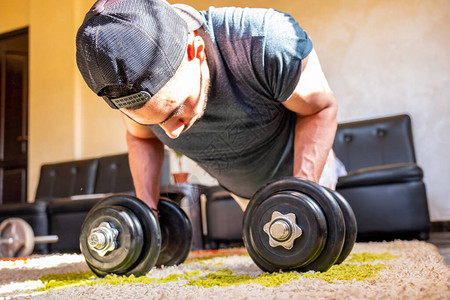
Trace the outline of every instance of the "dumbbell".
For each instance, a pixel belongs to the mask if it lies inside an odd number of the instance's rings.
[[[192,242],[192,226],[186,214],[175,202],[165,198],[161,198],[158,205],[159,223],[153,212],[144,202],[133,196],[120,194],[107,197],[99,201],[88,213],[81,227],[80,242],[80,248],[90,269],[98,276],[102,277],[108,274],[143,276],[154,267],[176,265],[184,262],[189,253]]]
[[[244,214],[243,223],[243,236],[244,244],[250,256],[257,266],[267,272],[288,271],[293,270],[303,272],[311,270],[325,272],[334,264],[343,262],[351,251],[356,240],[357,230],[356,218],[350,206],[340,194],[317,184],[313,182],[292,177],[286,177],[269,183],[258,190],[252,198]]]
[[[25,220],[18,218],[9,218],[0,223],[0,258],[25,257],[29,256],[33,252],[35,244],[42,243],[54,243],[58,242],[58,236],[54,235],[39,236],[35,236],[32,228]]]

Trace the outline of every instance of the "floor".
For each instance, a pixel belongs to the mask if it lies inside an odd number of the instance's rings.
[[[427,242],[435,245],[438,249],[439,253],[443,256],[446,263],[450,268],[450,231],[446,230],[447,231],[431,232],[430,233],[429,238]],[[244,246],[240,243],[236,244],[216,245],[212,248],[214,249],[223,247],[226,248],[231,246],[232,247],[242,247]],[[209,248],[212,245],[208,245]]]
[[[437,246],[438,248],[439,253],[443,256],[448,266],[450,266],[450,232],[446,231],[448,232],[431,232],[430,235],[428,242],[433,244]]]

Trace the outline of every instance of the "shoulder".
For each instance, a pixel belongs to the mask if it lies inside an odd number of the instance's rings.
[[[226,7],[222,8],[211,7],[206,11],[201,11],[205,21],[205,27],[213,39],[218,45],[222,44],[233,47],[239,48],[240,44],[244,44],[246,49],[252,51],[264,51],[266,58],[270,57],[281,52],[286,52],[286,55],[294,55],[301,59],[307,56],[312,49],[312,43],[308,35],[299,25],[293,17],[289,14],[272,9],[254,8]]]
[[[277,10],[261,8],[222,7],[220,8],[210,7],[209,9],[201,12],[205,22],[205,26],[209,29],[217,32],[221,31],[224,36],[234,31],[240,32],[242,37],[249,36],[273,36],[297,35],[307,39],[303,30],[291,15]]]
[[[216,8],[212,7],[208,10],[202,12],[205,22],[205,27],[213,42],[218,54],[229,71],[236,79],[246,83],[254,88],[259,90],[263,89],[260,93],[267,94],[271,99],[286,100],[292,91],[291,85],[295,86],[300,76],[302,59],[306,57],[313,48],[312,43],[308,36],[291,15],[273,9],[229,7],[225,8]]]

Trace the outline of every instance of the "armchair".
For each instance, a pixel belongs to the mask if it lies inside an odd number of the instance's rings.
[[[337,157],[344,163],[348,172],[346,176],[340,177],[337,184],[336,190],[344,196],[351,206],[355,214],[358,225],[358,240],[387,240],[399,238],[404,239],[417,239],[424,240],[428,239],[430,223],[425,185],[423,181],[423,170],[417,165],[411,125],[411,119],[407,114],[393,116],[339,124],[333,147]]]

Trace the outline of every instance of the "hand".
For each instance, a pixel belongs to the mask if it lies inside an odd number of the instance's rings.
[[[155,209],[156,208],[151,208],[151,209],[157,220],[159,223],[159,210]]]

